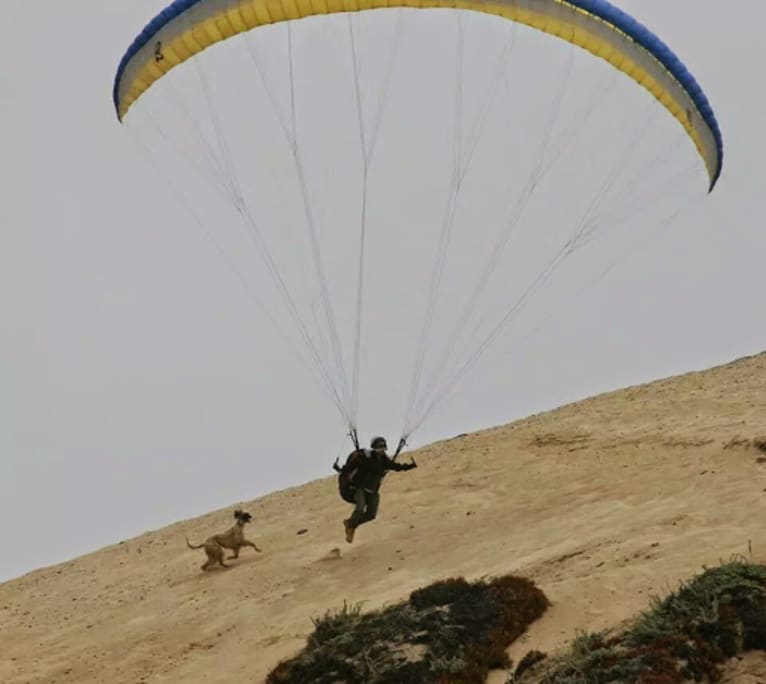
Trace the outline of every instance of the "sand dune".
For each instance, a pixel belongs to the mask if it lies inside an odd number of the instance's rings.
[[[469,579],[515,571],[535,580],[554,604],[509,652],[516,661],[530,648],[552,651],[583,630],[616,625],[647,605],[650,595],[675,587],[678,581],[733,554],[747,554],[750,546],[756,559],[766,557],[766,454],[755,443],[766,436],[766,353],[720,367],[596,397],[518,422],[422,448],[415,455],[421,468],[385,479],[380,519],[358,531],[354,545],[345,544],[341,521],[349,508],[338,497],[332,477],[247,502],[232,502],[232,507],[145,534],[64,564],[36,571],[0,586],[0,682],[259,682],[281,660],[301,648],[312,628],[311,617],[342,606],[344,600],[375,608],[405,597],[413,589],[440,578],[461,575]],[[196,541],[231,524],[231,512],[238,503],[255,515],[249,533],[264,551],[258,554],[246,548],[232,570],[201,574],[202,551],[188,551],[183,535]],[[766,670],[763,658],[752,656],[733,664],[726,681],[757,682]],[[491,682],[504,682],[504,672],[491,676]]]

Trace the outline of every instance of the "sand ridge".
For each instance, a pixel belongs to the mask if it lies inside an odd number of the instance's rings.
[[[477,577],[515,572],[534,579],[554,604],[509,651],[516,661],[531,647],[548,652],[561,646],[580,630],[615,626],[647,605],[650,595],[674,588],[678,581],[750,547],[756,557],[766,557],[766,537],[762,523],[766,509],[766,456],[753,441],[766,436],[766,353],[715,368],[602,395],[507,425],[433,444],[414,453],[419,469],[386,477],[379,520],[358,530],[354,545],[345,544],[341,520],[349,513],[331,477],[245,502],[127,540],[69,562],[36,571],[0,585],[0,681],[8,684],[70,682],[204,682],[208,683],[259,682],[278,661],[299,651],[312,629],[311,618],[339,608],[345,600],[372,609],[403,599],[418,586],[449,576]],[[247,531],[264,553],[244,549],[232,570],[201,574],[202,552],[186,549],[184,534],[197,543],[207,535],[227,528],[238,505],[255,515]],[[749,678],[764,663],[753,656],[740,666]],[[492,684],[504,681],[504,672],[491,675]]]

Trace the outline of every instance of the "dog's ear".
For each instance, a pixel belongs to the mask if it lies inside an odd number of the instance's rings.
[[[235,518],[239,518],[242,514],[242,510],[241,509],[237,509],[236,511],[235,509],[234,516]]]

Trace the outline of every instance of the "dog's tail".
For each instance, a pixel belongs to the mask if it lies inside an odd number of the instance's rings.
[[[188,547],[193,550],[200,549],[204,547],[204,543],[199,545],[192,545],[189,541],[187,536],[186,538],[186,542]]]

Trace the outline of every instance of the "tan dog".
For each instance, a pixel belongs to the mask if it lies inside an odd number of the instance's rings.
[[[204,571],[210,570],[217,564],[225,568],[232,567],[224,562],[224,548],[233,550],[233,554],[228,559],[237,559],[240,549],[244,547],[251,547],[256,551],[261,551],[254,543],[246,539],[244,535],[244,525],[252,521],[252,516],[248,513],[238,509],[234,513],[236,524],[222,534],[212,535],[199,545],[192,545],[186,537],[187,546],[192,549],[204,549],[208,560],[200,567]]]

